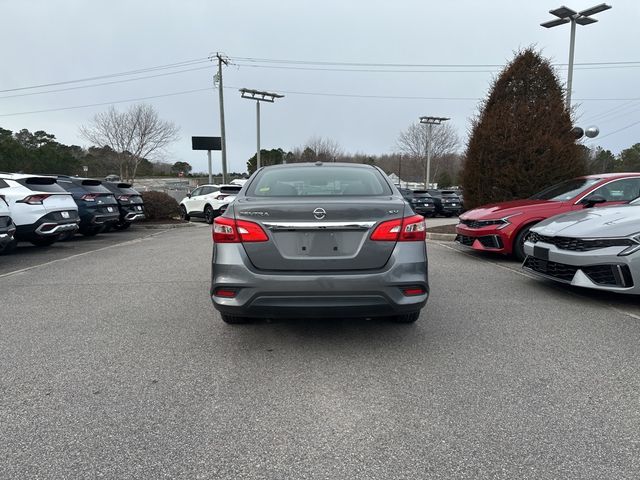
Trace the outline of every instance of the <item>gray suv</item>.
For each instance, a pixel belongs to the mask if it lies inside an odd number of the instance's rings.
[[[332,317],[388,317],[394,321],[406,323],[416,321],[429,295],[424,218],[415,213],[379,168],[367,165],[331,163],[271,165],[257,171],[238,194],[225,213],[214,220],[211,296],[213,303],[226,323],[244,323],[248,318],[281,317],[317,318]]]

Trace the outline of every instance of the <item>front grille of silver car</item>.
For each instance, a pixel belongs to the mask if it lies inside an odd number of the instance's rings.
[[[623,287],[632,287],[634,283],[629,267],[627,265],[611,264],[585,266],[581,267],[539,259],[528,255],[523,266],[539,273],[553,277],[570,283],[578,269],[581,269],[590,279],[593,283],[604,286]]]
[[[542,242],[554,245],[558,248],[563,250],[578,251],[590,251],[615,246],[629,246],[635,244],[629,239],[624,238],[614,239],[584,239],[568,237],[554,237],[541,235],[535,232],[531,232],[526,239],[532,243]]]

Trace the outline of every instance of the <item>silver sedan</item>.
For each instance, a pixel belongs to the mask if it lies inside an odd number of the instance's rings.
[[[305,318],[386,316],[397,322],[415,322],[429,295],[424,218],[415,213],[383,172],[375,166],[319,162],[307,164],[289,164],[262,168],[253,175],[224,214],[214,221],[211,299],[226,323],[241,323],[252,317],[294,317]]]
[[[524,246],[526,257],[522,268],[536,275],[576,286],[632,294],[640,294],[640,201],[636,200],[630,204],[612,207],[591,208],[556,216],[541,222],[532,228]]]

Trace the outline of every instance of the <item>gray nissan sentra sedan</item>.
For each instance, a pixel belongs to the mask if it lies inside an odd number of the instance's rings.
[[[415,214],[381,169],[367,165],[317,162],[269,166],[258,170],[245,185],[227,211],[214,221],[211,298],[226,323],[242,323],[251,318],[271,318],[386,317],[395,322],[407,323],[416,321],[429,295],[424,218]]]

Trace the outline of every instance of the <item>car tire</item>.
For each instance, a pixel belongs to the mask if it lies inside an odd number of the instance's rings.
[[[41,247],[46,247],[51,245],[55,243],[58,239],[57,235],[52,237],[33,238],[30,242],[31,243],[36,246]]]
[[[181,205],[179,208],[179,215],[181,220],[185,221],[189,221],[190,219],[189,213],[188,215],[185,205]]]
[[[519,261],[524,261],[525,257],[524,248],[524,243],[527,236],[529,232],[533,225],[528,225],[521,230],[517,235],[514,241],[513,246],[512,252],[514,257]]]
[[[216,215],[215,214],[213,209],[210,205],[206,205],[204,209],[204,218],[207,224],[212,224]]]
[[[103,227],[89,227],[87,228],[82,230],[80,233],[85,236],[95,236],[103,231]]]
[[[0,250],[0,254],[6,254],[10,253],[16,249],[17,247],[17,241],[14,237],[4,248],[5,249]]]
[[[405,314],[398,315],[390,317],[390,320],[395,323],[413,323],[418,320],[420,313],[420,311],[416,311],[418,312],[413,312]]]
[[[225,314],[221,314],[221,317],[224,322],[228,324],[243,324],[248,323],[249,319],[246,317],[242,317],[229,315]]]

